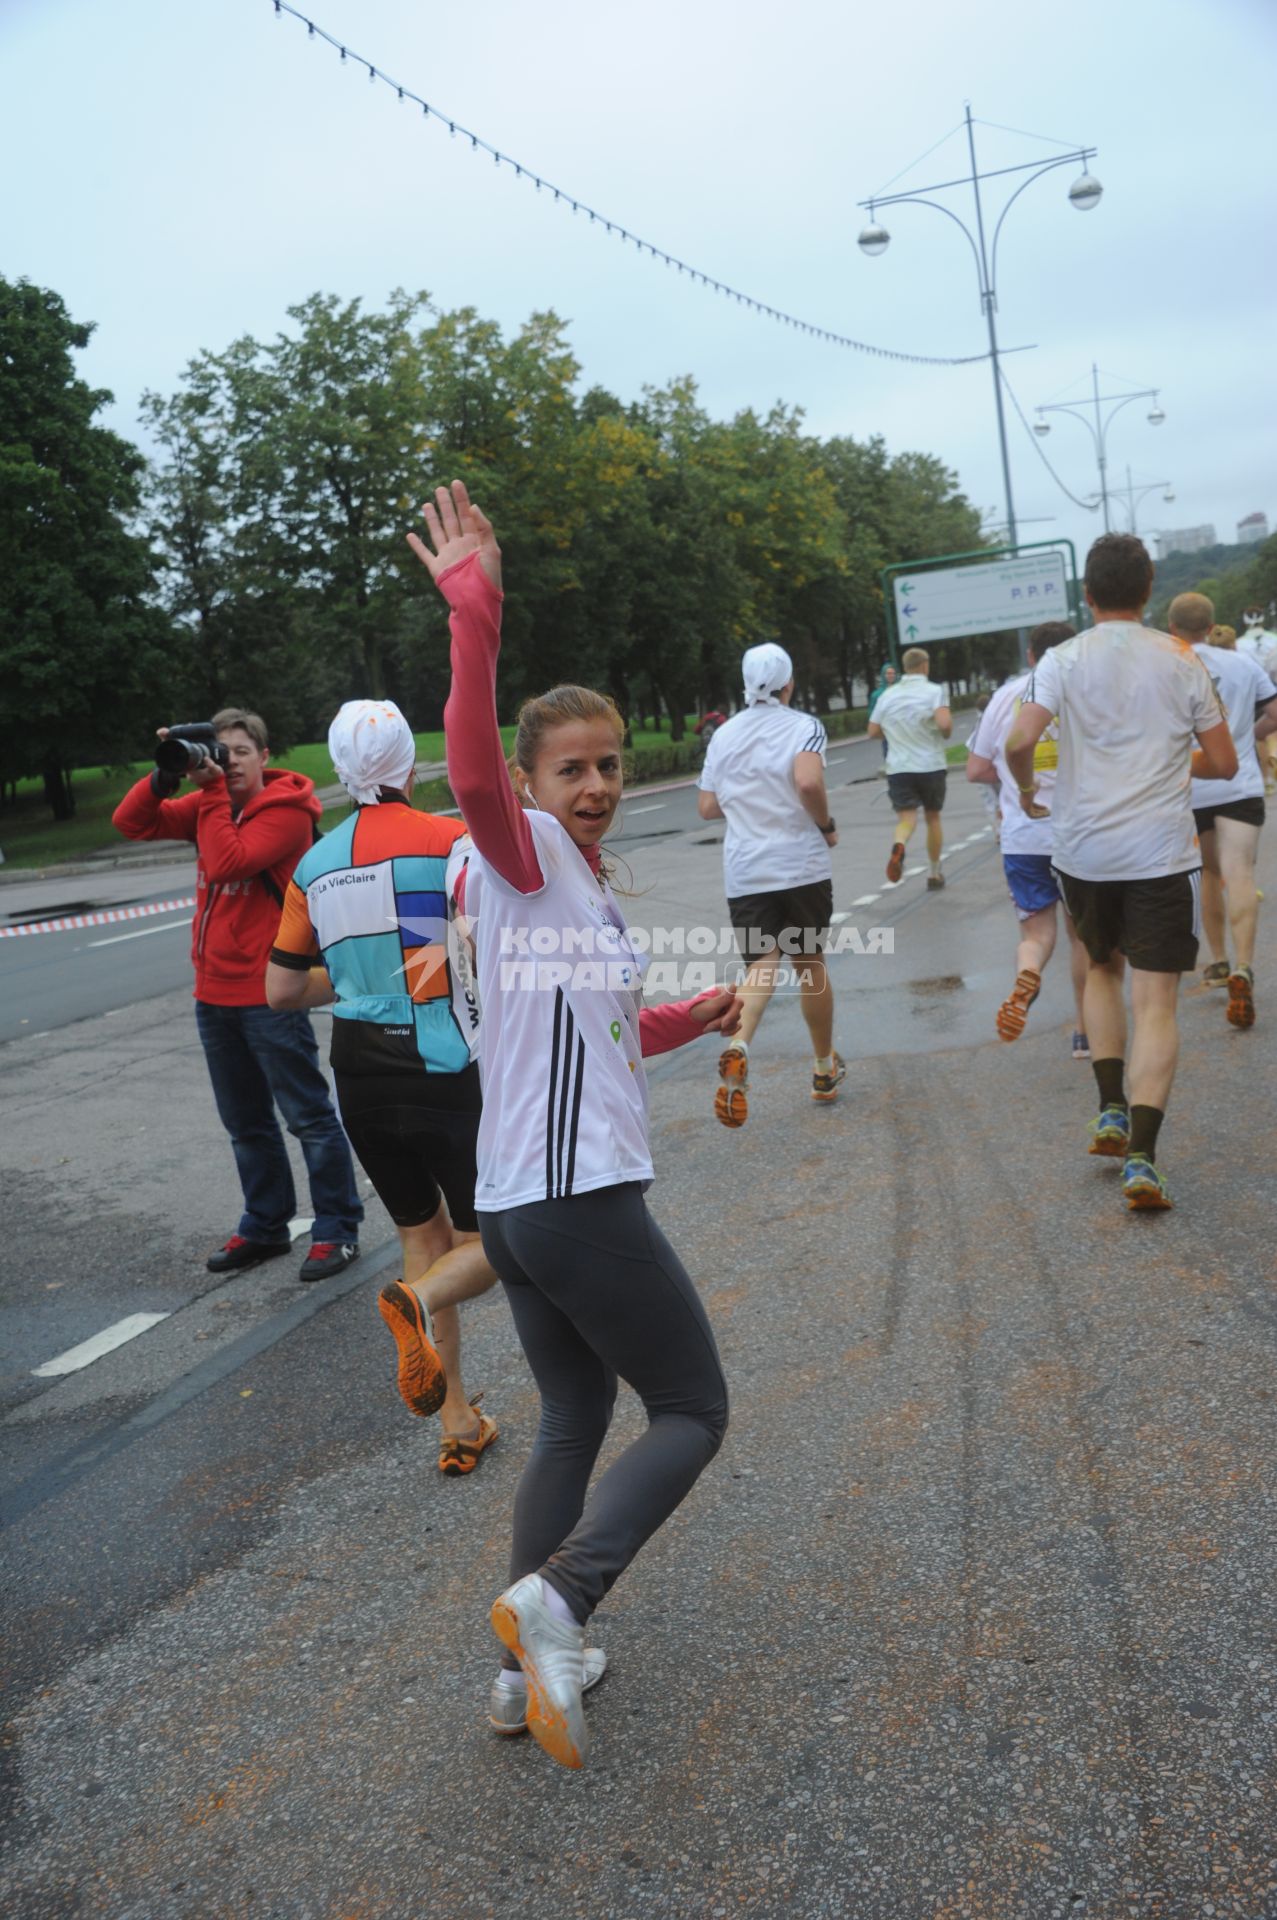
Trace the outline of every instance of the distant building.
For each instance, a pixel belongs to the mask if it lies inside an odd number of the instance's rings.
[[[1192,553],[1217,544],[1215,526],[1206,524],[1178,530],[1164,530],[1157,535],[1159,559],[1164,559],[1173,552]]]
[[[1266,514],[1257,511],[1250,514],[1241,520],[1237,526],[1237,542],[1243,544],[1253,544],[1265,541],[1269,535],[1269,527]]]

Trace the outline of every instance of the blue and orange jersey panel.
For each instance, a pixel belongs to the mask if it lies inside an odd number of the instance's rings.
[[[304,855],[288,887],[272,961],[298,969],[322,960],[336,989],[335,1020],[358,1025],[334,1031],[333,1061],[344,1071],[381,1072],[394,1065],[417,1065],[429,1072],[457,1073],[470,1064],[469,1043],[454,1010],[454,985],[448,952],[449,918],[446,877],[449,854],[466,829],[458,822],[413,810],[400,801],[359,808]]]

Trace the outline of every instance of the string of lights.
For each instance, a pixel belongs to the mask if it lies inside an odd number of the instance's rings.
[[[1082,499],[1075,495],[1060,478],[1047,458],[1026,417],[1003,369],[999,367],[1000,376],[1013,405],[1017,415],[1036,451],[1055,483],[1073,504],[1089,512],[1097,511],[1100,505],[1098,498]]]
[[[750,310],[825,343],[876,357],[915,364],[950,366],[968,365],[988,358],[987,354],[947,357],[914,354],[857,340],[787,313],[734,288],[641,237],[494,146],[348,46],[284,0],[271,0],[277,17],[289,16],[306,27],[308,38],[320,40],[337,51],[343,63],[365,71],[371,84],[381,83],[395,92],[400,102],[421,108],[422,116],[446,126],[450,135],[468,141],[472,150],[490,155],[497,166],[506,168],[541,192],[551,193],[554,200],[620,240],[698,284]]]

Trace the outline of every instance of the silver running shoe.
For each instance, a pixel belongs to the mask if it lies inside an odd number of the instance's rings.
[[[519,1734],[527,1730],[527,1689],[522,1687],[510,1687],[494,1682],[490,1693],[488,1718],[490,1726],[498,1733],[504,1735]],[[606,1655],[604,1649],[588,1646],[584,1649],[582,1693],[587,1692],[601,1680],[606,1670]]]
[[[527,1725],[535,1740],[558,1763],[569,1768],[581,1768],[589,1742],[582,1707],[584,1668],[584,1631],[581,1626],[560,1619],[548,1608],[542,1576],[533,1572],[513,1584],[492,1604],[491,1621],[498,1638],[516,1656],[528,1680]]]

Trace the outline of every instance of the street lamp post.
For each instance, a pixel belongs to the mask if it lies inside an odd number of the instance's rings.
[[[977,163],[973,119],[969,103],[964,114],[971,170],[969,175],[905,193],[878,196],[858,204],[868,210],[869,221],[859,236],[858,245],[868,257],[879,257],[890,243],[890,235],[878,220],[878,211],[892,205],[925,205],[943,213],[962,229],[971,246],[977,272],[982,310],[987,322],[1004,488],[1009,545],[1017,545],[1017,529],[1010,472],[995,314],[997,309],[996,276],[998,243],[1003,223],[1012,204],[1033,181],[1062,166],[1078,164],[1083,169],[1070,188],[1069,200],[1079,211],[1091,211],[1101,198],[1102,185],[1086,168],[1096,149],[1074,149],[1044,162],[1029,162],[981,173]],[[1022,173],[1026,175],[1004,203],[994,228],[991,246],[987,242],[980,182]],[[975,233],[949,206],[927,196],[966,186],[972,188],[975,208]]]
[[[1131,533],[1137,534],[1137,510],[1148,495],[1163,489],[1162,498],[1167,503],[1173,502],[1175,498],[1172,482],[1166,481],[1142,484],[1138,487],[1133,483],[1130,466],[1126,466],[1126,486],[1123,490]]]
[[[1149,398],[1154,403],[1147,416],[1149,424],[1156,426],[1164,423],[1165,413],[1161,407],[1158,389],[1134,390],[1116,394],[1100,395],[1097,367],[1092,363],[1093,396],[1090,402],[1055,403],[1038,407],[1033,431],[1041,438],[1050,432],[1050,423],[1041,416],[1054,412],[1064,413],[1081,420],[1091,434],[1096,453],[1105,533],[1110,532],[1109,493],[1107,482],[1107,431],[1116,414],[1136,399]],[[1094,425],[1088,417],[1087,409],[1094,410]]]

